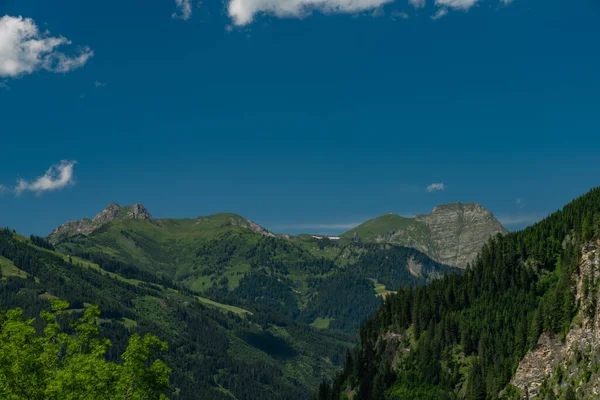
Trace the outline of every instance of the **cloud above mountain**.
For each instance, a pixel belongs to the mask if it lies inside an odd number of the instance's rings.
[[[32,181],[19,180],[15,189],[15,193],[17,196],[26,191],[30,191],[39,194],[49,191],[54,191],[63,189],[74,184],[74,167],[77,162],[64,160],[59,163],[52,166],[47,170],[45,174]]]
[[[444,183],[433,183],[426,187],[427,192],[431,192],[444,191],[446,190],[446,187]]]
[[[39,70],[45,70],[60,73],[65,73],[84,66],[93,55],[93,51],[87,46],[74,51],[69,55],[56,49],[71,45],[71,41],[62,36],[52,36],[47,32],[41,33],[34,21],[29,18],[6,16],[0,18],[0,77],[8,77],[13,78],[33,73]]]

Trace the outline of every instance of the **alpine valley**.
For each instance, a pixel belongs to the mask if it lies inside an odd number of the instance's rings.
[[[362,322],[377,311],[385,298],[399,288],[425,285],[447,274],[458,275],[476,255],[473,246],[483,245],[491,236],[507,233],[489,211],[476,204],[439,206],[432,214],[412,219],[389,215],[374,219],[338,237],[276,234],[236,214],[221,214],[185,219],[156,218],[141,204],[123,207],[113,202],[92,219],[68,222],[57,228],[46,238],[24,237],[9,229],[0,230],[0,302],[3,308],[21,307],[27,317],[35,317],[43,310],[49,310],[51,299],[67,300],[71,305],[65,327],[92,304],[100,306],[101,315],[98,321],[101,335],[113,343],[108,359],[118,361],[130,335],[151,333],[170,344],[164,360],[172,369],[170,399],[309,399],[314,395],[321,382],[330,380],[342,370],[346,357],[358,343],[358,330]]]
[[[220,214],[184,219],[154,218],[142,204],[122,207],[114,202],[92,219],[68,222],[54,230],[48,237],[24,237],[9,229],[0,229],[0,301],[3,308],[21,307],[28,318],[50,309],[51,299],[67,300],[70,305],[61,323],[66,328],[93,304],[102,310],[96,322],[101,336],[113,342],[106,359],[118,362],[132,334],[151,334],[170,343],[163,360],[172,368],[169,399],[369,399],[489,399],[493,398],[590,399],[600,396],[600,268],[600,189],[594,189],[540,222],[521,231],[508,233],[491,213],[478,204],[449,204],[436,207],[431,214],[405,218],[392,213],[370,220],[339,236],[276,234],[236,214]]]

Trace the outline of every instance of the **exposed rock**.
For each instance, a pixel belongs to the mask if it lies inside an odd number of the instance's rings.
[[[576,301],[579,306],[579,311],[570,330],[567,335],[564,343],[555,337],[544,334],[539,338],[536,348],[529,352],[520,363],[510,383],[519,389],[525,398],[533,399],[539,396],[541,387],[545,387],[559,397],[565,389],[568,382],[575,382],[577,398],[590,399],[600,399],[600,275],[598,242],[584,246],[578,272],[575,277]],[[563,371],[568,371],[566,378],[562,377]]]
[[[89,219],[84,219],[80,221],[70,221],[56,228],[49,236],[50,242],[55,242],[59,239],[81,235],[87,235],[93,231],[98,225]]]
[[[94,217],[93,222],[98,224],[102,224],[113,220],[119,218],[122,214],[121,206],[113,202],[106,207],[103,211]]]
[[[418,215],[413,218],[407,218],[394,214],[388,214],[369,221],[345,233],[342,237],[349,239],[360,237],[363,242],[390,243],[414,248],[426,254],[431,258],[439,262],[449,265],[464,268],[470,263],[474,261],[478,253],[489,238],[499,233],[506,235],[507,231],[488,210],[476,203],[465,204],[459,203],[437,206],[430,214]]]
[[[148,221],[153,222],[154,220],[151,215],[148,211],[142,204],[136,203],[127,211],[125,218],[134,219],[143,219]]]
[[[429,228],[434,245],[431,251],[435,254],[434,259],[445,264],[465,268],[467,264],[474,261],[478,253],[489,238],[499,233],[504,234],[508,232],[490,212],[479,204],[474,203],[468,204],[455,203],[436,207],[431,214],[415,216],[415,220],[423,223]]]
[[[274,234],[263,227],[257,224],[250,220],[245,219],[239,216],[235,216],[230,218],[231,225],[235,226],[239,226],[250,230],[255,233],[270,237],[275,237],[275,234]]]
[[[417,277],[421,277],[422,275],[422,264],[419,263],[415,261],[414,257],[411,257],[408,261],[408,267],[409,271],[413,276]]]
[[[48,240],[53,243],[57,243],[63,240],[80,235],[86,236],[93,232],[94,230],[107,223],[117,219],[142,219],[158,225],[146,208],[141,204],[137,203],[132,206],[123,207],[118,204],[113,202],[108,205],[104,210],[95,216],[93,220],[86,218],[79,221],[70,221],[58,227],[48,236]]]

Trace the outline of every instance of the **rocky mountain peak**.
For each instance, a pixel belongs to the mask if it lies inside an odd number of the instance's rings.
[[[130,207],[130,209],[126,214],[125,218],[136,219],[142,219],[150,221],[153,221],[152,215],[148,211],[143,204],[137,203]]]
[[[121,211],[122,207],[118,204],[114,202],[112,202],[101,212],[94,217],[93,221],[97,223],[103,223],[119,218],[121,215]]]
[[[443,213],[448,212],[463,212],[467,211],[471,212],[475,212],[483,214],[492,214],[488,210],[484,208],[481,204],[477,203],[467,203],[455,202],[452,203],[441,205],[434,207],[431,214]]]
[[[414,219],[428,226],[431,237],[436,243],[435,258],[443,263],[463,267],[474,260],[477,254],[490,237],[498,233],[506,234],[507,230],[497,220],[490,211],[477,203],[470,203],[464,204],[458,202],[435,207],[431,214],[417,215]]]
[[[79,221],[71,221],[64,224],[55,229],[48,237],[51,242],[56,243],[66,238],[82,235],[87,236],[100,226],[117,219],[140,219],[148,221],[158,226],[158,224],[143,204],[137,203],[131,206],[120,206],[118,203],[112,202],[101,212],[95,216],[92,220],[85,218]]]
[[[366,242],[387,243],[395,244],[418,249],[437,261],[449,265],[464,268],[475,259],[480,250],[490,237],[499,233],[506,234],[506,230],[490,212],[478,203],[464,203],[457,202],[436,206],[430,214],[421,214],[411,218],[404,218],[394,214],[390,214],[371,220],[344,234],[347,239],[353,238],[356,233]]]

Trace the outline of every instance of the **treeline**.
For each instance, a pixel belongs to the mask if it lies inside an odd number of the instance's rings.
[[[55,249],[54,245],[44,238],[38,236],[32,235],[30,237],[31,242],[36,246],[50,250],[55,250]]]
[[[571,278],[577,270],[583,244],[600,236],[600,189],[595,189],[533,226],[521,231],[493,238],[482,250],[474,264],[462,275],[451,274],[426,286],[402,289],[398,294],[389,296],[376,314],[360,328],[361,346],[353,357],[349,357],[344,373],[335,380],[332,386],[323,384],[318,394],[319,399],[339,399],[341,393],[350,388],[356,390],[359,399],[452,399],[456,398],[477,399],[494,398],[506,386],[519,363],[527,351],[535,346],[542,331],[565,336],[577,309]],[[386,346],[410,349],[395,366]]]

